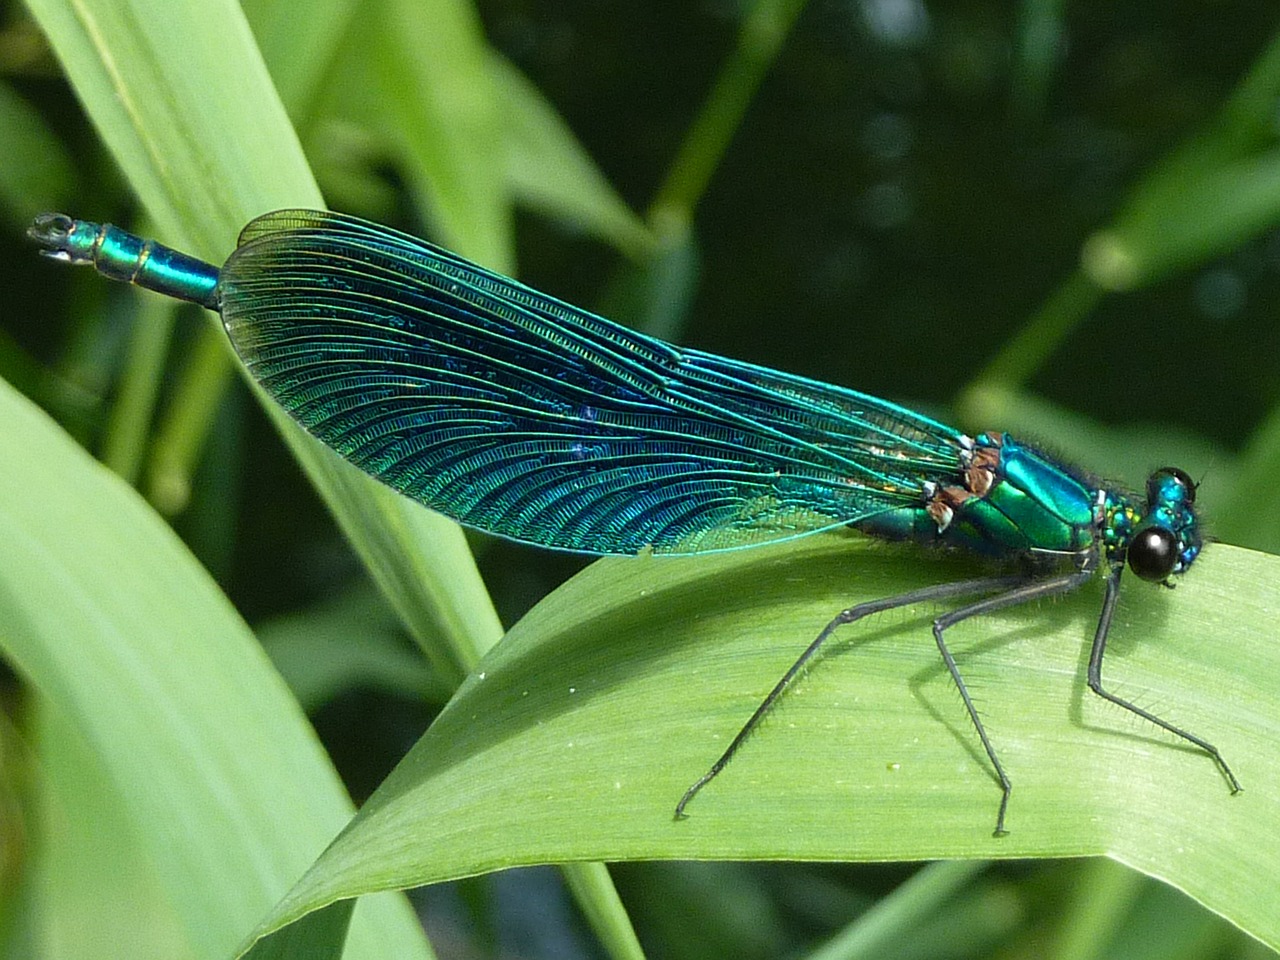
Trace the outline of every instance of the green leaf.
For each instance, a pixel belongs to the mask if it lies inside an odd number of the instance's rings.
[[[134,483],[140,471],[156,404],[179,305],[177,301],[138,295],[138,309],[132,318],[118,394],[112,403],[101,448],[101,460],[128,482]]]
[[[344,954],[343,945],[353,906],[352,901],[339,901],[311,914],[305,918],[258,941],[247,956],[251,960],[339,960]]]
[[[1211,759],[1087,692],[1082,673],[1102,594],[1097,583],[1064,600],[1014,609],[957,626],[949,637],[1015,787],[1005,839],[991,838],[999,791],[928,632],[929,611],[902,611],[841,632],[724,773],[692,801],[687,822],[672,821],[675,800],[715,759],[774,682],[835,612],[846,605],[976,573],[968,562],[831,534],[775,548],[690,559],[644,558],[598,562],[535,608],[482,663],[437,721],[263,927],[266,931],[337,899],[523,864],[583,859],[712,858],[857,860],[1108,855],[1180,888],[1266,942],[1280,946],[1279,795],[1269,787],[1279,776],[1280,651],[1274,641],[1274,604],[1280,559],[1215,544],[1174,592],[1127,581],[1115,622],[1105,672],[1112,688],[1203,735],[1222,749],[1246,788],[1233,797]]]
[[[1165,156],[1133,186],[1112,223],[1090,236],[1082,246],[1079,270],[1067,277],[973,381],[978,388],[994,382],[1012,388],[1025,384],[1095,308],[1106,293],[1138,288],[1227,252],[1280,220],[1280,158],[1273,119],[1276,99],[1280,96],[1280,37],[1275,36],[1214,117],[1193,136]]]
[[[852,960],[856,958],[880,956],[902,937],[905,931],[917,930],[936,915],[940,907],[962,895],[975,877],[981,873],[985,865],[982,861],[942,861],[925,867],[817,950],[807,956],[807,960]]]
[[[281,100],[300,124],[310,109],[318,88],[352,19],[360,10],[360,0],[245,0],[242,6],[264,60],[268,67]]]
[[[510,273],[514,265],[512,212],[505,184],[505,165],[497,90],[489,67],[491,56],[473,6],[464,0],[381,0],[373,42],[365,57],[381,86],[377,109],[387,137],[400,151],[403,169],[412,188],[423,198],[423,207],[442,244],[492,268]]]
[[[289,205],[320,206],[321,200],[291,127],[237,6],[229,0],[178,3],[161,0],[67,3],[62,0],[34,0],[31,6],[98,129],[156,224],[162,240],[220,263],[232,247],[239,228],[255,214]],[[502,632],[460,531],[453,523],[416,507],[348,465],[306,435],[270,403],[268,411],[371,573],[443,677],[458,677]]]
[[[513,191],[533,208],[567,220],[611,242],[634,257],[647,252],[655,241],[644,224],[619,196],[564,121],[533,83],[505,58],[494,54],[488,60],[502,113],[501,129],[506,146],[505,176]]]
[[[403,631],[385,601],[373,591],[362,587],[298,612],[257,625],[257,635],[275,665],[308,713],[328,702],[338,693],[359,686],[385,690],[406,697],[427,698],[432,702],[443,703],[451,692],[432,674],[420,656],[404,641]]]
[[[1082,252],[1082,264],[1090,278],[1107,290],[1127,290],[1152,283],[1169,274],[1227,252],[1280,221],[1280,149],[1211,167],[1160,171],[1138,189],[1115,224],[1087,239]]]
[[[248,216],[289,205],[317,205],[320,199],[286,115],[239,9],[227,0],[211,2],[144,0],[69,2],[63,0],[31,0],[30,7],[96,127],[167,242],[206,256],[225,256]]]
[[[34,744],[39,757],[41,842],[35,849],[34,868],[39,877],[39,896],[33,914],[37,919],[45,955],[63,960],[93,960],[113,954],[120,943],[129,943],[129,956],[135,960],[186,960],[208,954],[188,942],[180,919],[165,889],[139,833],[136,813],[124,799],[97,755],[62,714],[42,703],[36,711]]]
[[[1171,273],[1226,252],[1280,220],[1280,151],[1276,150],[1275,103],[1280,93],[1280,36],[1273,37],[1214,118],[1198,134],[1172,151],[1135,186],[1112,224],[1087,240],[1082,251],[1082,268],[1093,281],[1106,290],[1126,290],[1149,284]]]
[[[0,525],[0,649],[92,752],[128,816],[142,856],[149,860],[195,956],[223,958],[350,816],[351,803],[301,712],[236,612],[180,541],[129,486],[92,459],[31,403],[0,383],[0,461]],[[391,941],[396,956],[425,956],[420,930],[403,900],[370,903],[352,933],[353,955],[385,956]]]

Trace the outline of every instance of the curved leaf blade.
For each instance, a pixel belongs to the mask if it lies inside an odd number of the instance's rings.
[[[1269,787],[1280,775],[1280,658],[1272,634],[1280,558],[1214,545],[1176,592],[1126,583],[1106,667],[1110,686],[1218,743],[1247,788],[1233,797],[1210,760],[1088,693],[1082,676],[1102,592],[1096,584],[1069,598],[974,620],[952,631],[951,642],[1015,786],[1006,838],[990,837],[999,792],[928,633],[929,610],[893,614],[843,632],[721,776],[693,801],[686,822],[672,822],[674,802],[717,755],[805,644],[844,605],[974,574],[969,563],[839,536],[821,536],[782,547],[684,560],[658,558],[600,561],[543,602],[485,660],[434,725],[264,926],[265,931],[336,899],[523,864],[583,859],[709,858],[854,860],[1108,855],[1179,887],[1266,942],[1280,945],[1280,839],[1270,827],[1280,816],[1280,798]]]

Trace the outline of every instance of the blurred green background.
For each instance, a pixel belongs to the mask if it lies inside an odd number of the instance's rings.
[[[658,3],[480,0],[475,5],[487,41],[541,96],[505,98],[502,122],[536,142],[554,127],[582,164],[512,147],[491,223],[459,222],[423,153],[430,150],[365,51],[377,4],[244,4],[329,205],[444,241],[563,298],[684,343],[904,401],[969,428],[1018,431],[1100,474],[1137,485],[1150,469],[1173,461],[1201,477],[1209,534],[1234,543],[1280,553],[1280,512],[1273,467],[1280,465],[1280,108],[1280,10],[1271,2],[926,2],[919,0]],[[259,634],[304,703],[356,799],[367,795],[424,729],[453,686],[421,663],[275,432],[207,338],[207,319],[40,261],[20,236],[32,214],[51,208],[140,228],[147,223],[20,4],[0,3],[0,373],[142,491],[172,523]],[[869,955],[888,957],[1238,957],[1268,953],[1177,893],[1106,863],[1035,863],[993,866],[928,915],[913,918]],[[626,864],[613,874],[650,957],[800,957],[911,876],[911,866]],[[415,893],[440,957],[600,957],[553,870],[522,870]],[[581,560],[477,539],[482,572],[506,625],[581,566]],[[273,43],[304,29],[322,54],[272,61]],[[21,727],[23,690],[9,680],[10,724]],[[12,886],[24,860],[8,858]]]

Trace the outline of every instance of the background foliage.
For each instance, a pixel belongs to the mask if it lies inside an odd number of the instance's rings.
[[[994,425],[1035,436],[1085,466],[1132,484],[1166,460],[1201,476],[1213,534],[1237,545],[1280,551],[1273,466],[1277,462],[1280,157],[1275,148],[1280,16],[1266,3],[930,3],[895,0],[729,3],[378,2],[245,3],[247,19],[327,204],[427,234],[547,290],[676,340],[903,400],[978,429]],[[251,39],[218,4],[172,4],[162,20],[129,19],[143,4],[68,5],[32,3],[46,30],[107,9],[131,47],[49,48],[21,6],[5,5],[0,36],[0,246],[0,372],[163,513],[262,640],[309,714],[353,796],[364,800],[414,741],[499,628],[464,572],[421,591],[402,544],[435,536],[341,475],[323,490],[348,536],[344,539],[238,378],[207,319],[39,263],[19,237],[32,213],[48,208],[155,229],[165,241],[221,258],[253,203],[308,202],[305,165],[291,166],[285,115],[255,119],[272,149],[247,149],[212,91],[255,79],[232,51]],[[651,956],[771,956],[811,949],[815,956],[1249,956],[1264,949],[1175,891],[1110,862],[1040,861],[987,868],[666,863],[614,868],[623,901]],[[159,789],[150,770],[133,771],[136,796],[93,780],[96,752],[14,676],[6,686],[4,931],[11,954],[92,952],[73,932],[96,898],[113,889],[144,921],[120,922],[125,936],[159,930],[157,955],[225,955],[228,943],[190,930],[214,889],[190,891],[174,911],[173,878],[119,875],[125,841],[139,803]],[[439,955],[589,956],[635,949],[599,871],[502,873],[425,891],[416,899]],[[582,562],[488,541],[478,543],[484,580],[509,625]],[[6,462],[30,457],[65,468],[8,472],[51,497],[11,513],[10,536],[87,494],[58,480],[87,468],[11,405]],[[145,519],[78,520],[101,570],[171,549]],[[181,43],[186,22],[218,40],[225,78],[182,85],[146,44]],[[119,77],[148,77],[132,121],[102,130]],[[193,679],[258,670],[250,645],[235,641],[221,667],[177,657]],[[912,576],[910,559],[872,555],[856,567],[882,592]],[[288,856],[242,916],[257,917],[319,849]],[[60,608],[24,588],[3,623],[10,657],[31,675],[13,640],[29,627],[12,612]],[[814,611],[854,600],[829,570],[826,588],[796,587]],[[770,666],[735,681],[740,662],[725,648],[723,690],[746,698]],[[211,647],[242,629],[210,592]],[[1053,827],[1045,803],[1027,800],[1019,826],[1035,845],[1034,820]],[[62,72],[72,74],[116,161],[77,109]],[[941,757],[962,748],[912,700],[898,706],[937,729]],[[142,682],[135,702],[118,695],[145,672],[124,670],[115,682],[118,702],[160,703]],[[264,725],[218,726],[233,754]],[[612,574],[606,565],[563,605],[580,608]],[[336,806],[314,815],[319,845],[343,823]],[[1062,635],[1075,643],[1089,613],[1073,601]],[[1163,612],[1140,600],[1136,619],[1164,635]],[[971,763],[967,810],[991,789]],[[1268,589],[1250,581],[1257,622],[1266,624]],[[724,595],[750,595],[761,583],[730,575]],[[202,76],[198,53],[175,52],[190,77]],[[226,710],[233,693],[194,683]],[[244,680],[258,703],[282,692]],[[629,648],[616,626],[603,653]],[[692,856],[730,855],[722,840]],[[107,483],[105,510],[126,494]],[[206,596],[197,577],[176,591]]]

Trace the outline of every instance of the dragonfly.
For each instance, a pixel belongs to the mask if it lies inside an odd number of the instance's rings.
[[[115,227],[51,213],[38,216],[28,232],[44,254],[214,311],[251,376],[307,431],[380,482],[464,525],[541,547],[597,555],[688,555],[747,548],[846,527],[877,538],[965,551],[1000,563],[1000,573],[930,586],[843,609],[825,626],[763,699],[727,747],[677,802],[676,819],[731,760],[782,695],[837,630],[885,610],[950,601],[932,625],[933,638],[1001,789],[994,835],[1003,836],[1012,785],[946,641],[947,630],[974,617],[1078,589],[1099,574],[1106,585],[1088,659],[1087,682],[1092,692],[1209,754],[1234,794],[1241,784],[1215,745],[1106,689],[1101,670],[1125,568],[1144,581],[1172,586],[1203,550],[1193,479],[1176,467],[1158,468],[1147,480],[1144,498],[1103,483],[1004,432],[968,434],[897,404],[841,387],[664,342],[549,296],[409,234],[340,213],[295,209],[270,212],[249,222],[221,268]]]

